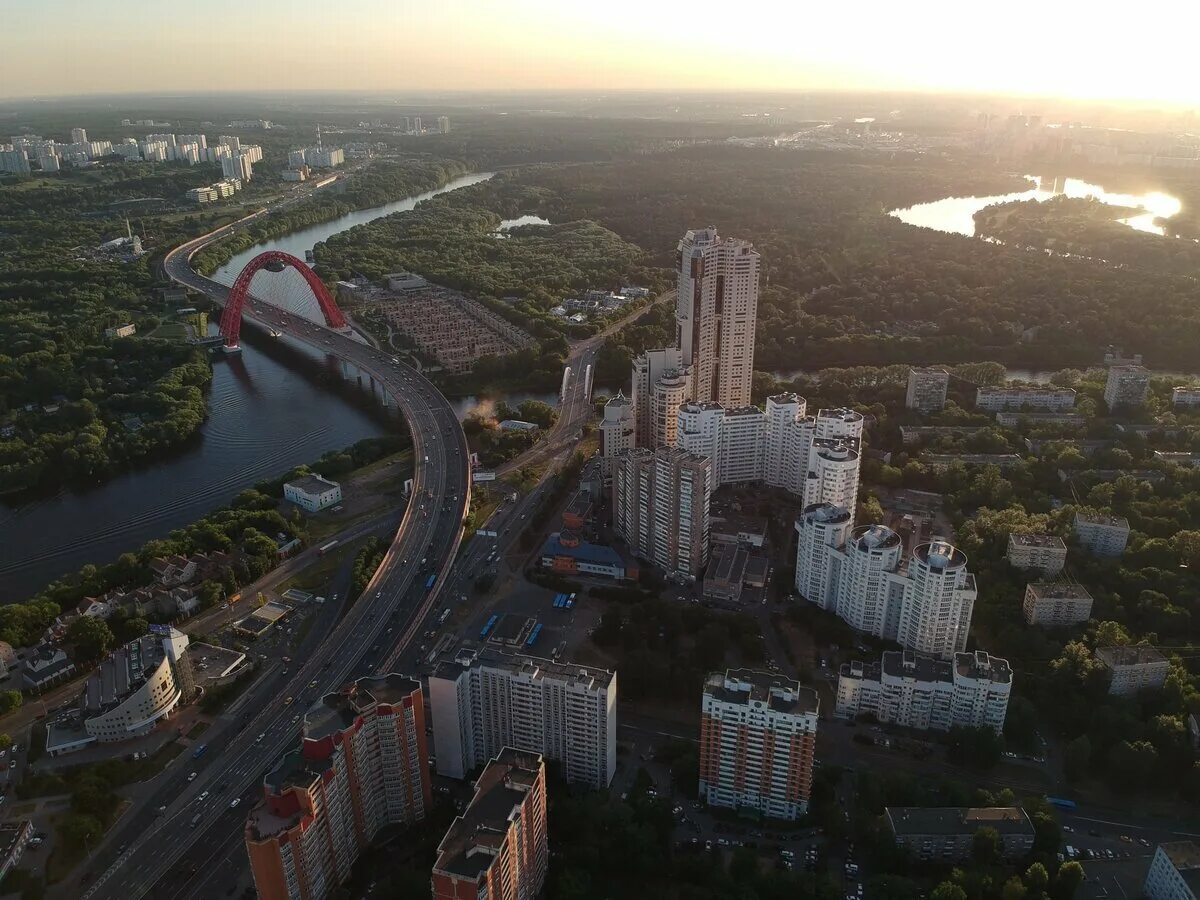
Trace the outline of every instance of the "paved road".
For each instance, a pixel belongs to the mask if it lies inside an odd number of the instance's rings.
[[[323,351],[372,378],[402,412],[410,428],[414,451],[413,497],[381,565],[362,597],[295,671],[260,681],[237,701],[240,719],[208,741],[207,762],[189,783],[182,768],[164,779],[172,797],[160,817],[148,806],[132,809],[104,846],[128,847],[117,851],[101,849],[90,867],[98,876],[82,897],[140,898],[151,892],[160,878],[173,872],[177,863],[198,841],[207,847],[218,846],[243,827],[245,803],[273,762],[294,747],[299,731],[299,713],[325,691],[343,684],[368,659],[373,666],[384,658],[383,641],[392,649],[407,645],[435,604],[457,553],[471,493],[467,445],[453,408],[425,377],[367,345],[254,298],[246,305],[245,321]],[[164,271],[175,281],[225,303],[230,289],[192,271],[187,261],[197,250],[241,227],[238,222],[176,248],[164,260]],[[59,896],[80,896],[76,888],[61,885]],[[429,574],[438,576],[432,592],[423,590]],[[286,697],[294,697],[295,707],[283,704]]]

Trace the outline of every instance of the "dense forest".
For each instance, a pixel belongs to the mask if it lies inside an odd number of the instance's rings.
[[[912,157],[742,148],[721,145],[695,147],[608,163],[529,169],[517,176],[528,189],[521,212],[536,213],[556,222],[588,217],[647,250],[653,263],[669,267],[676,241],[686,228],[714,224],[724,233],[751,239],[764,256],[764,288],[760,302],[756,368],[763,369],[994,359],[1012,365],[1089,365],[1110,342],[1142,351],[1151,366],[1193,368],[1199,329],[1192,280],[1166,273],[1123,270],[1102,262],[1052,256],[907,225],[885,214],[888,210],[942,197],[1005,192],[1027,184],[977,158]]]
[[[1017,247],[1044,249],[1056,253],[1087,257],[1119,266],[1193,278],[1200,274],[1200,245],[1189,239],[1174,239],[1130,228],[1119,220],[1143,214],[1140,210],[1113,206],[1092,198],[1072,198],[1057,196],[1045,201],[1018,201],[986,207],[975,214],[977,233]]]
[[[614,289],[629,283],[658,286],[664,283],[664,272],[644,266],[645,252],[584,216],[548,225],[525,225],[497,234],[500,221],[523,214],[540,203],[544,192],[530,191],[516,174],[504,174],[486,182],[423,201],[414,211],[393,215],[346,231],[317,246],[314,252],[322,275],[342,279],[358,273],[374,280],[400,268],[415,271],[435,282],[473,295],[540,338],[565,329],[564,321],[549,314],[564,298],[588,288]],[[596,328],[594,324],[579,330],[581,336]]]
[[[255,221],[233,236],[211,245],[194,256],[193,265],[200,272],[211,273],[236,254],[270,238],[334,219],[353,211],[387,204],[416,194],[433,190],[468,172],[470,167],[457,160],[379,160],[362,172],[356,173],[336,190],[325,190],[292,208]]]

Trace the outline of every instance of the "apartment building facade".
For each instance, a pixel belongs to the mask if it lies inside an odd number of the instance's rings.
[[[692,387],[687,399],[718,402],[729,409],[751,405],[753,365],[759,286],[760,257],[749,242],[719,236],[714,227],[687,231],[677,246],[677,345],[682,353],[682,365],[691,369]]]
[[[421,683],[396,673],[359,680],[319,700],[305,714],[300,747],[286,755],[264,779],[264,798],[250,811],[245,828],[245,840],[258,897],[264,900],[321,900],[349,877],[355,860],[385,825],[412,825],[424,820],[432,802]]]
[[[906,408],[925,413],[941,411],[945,405],[950,375],[947,370],[938,367],[914,368],[909,369],[906,394]]]
[[[1065,566],[1067,551],[1066,543],[1059,537],[1047,534],[1025,534],[1009,533],[1006,557],[1014,567],[1025,570],[1040,571],[1046,578],[1059,574]]]
[[[992,412],[1024,410],[1023,409],[1046,412],[1063,412],[1074,408],[1076,397],[1076,391],[1068,388],[1039,388],[1007,386],[999,387],[979,387],[976,393],[976,408]]]
[[[616,672],[488,649],[440,660],[428,680],[430,711],[433,721],[438,773],[461,779],[508,746],[535,752],[559,763],[566,780],[598,789],[606,789],[615,774],[617,681]]]
[[[639,448],[619,454],[614,461],[612,490],[613,528],[634,554],[653,563],[660,568],[687,577],[698,577],[708,562],[711,494],[713,486],[711,458],[676,448],[661,447],[654,451]]]
[[[1128,518],[1094,512],[1080,511],[1075,514],[1073,526],[1074,535],[1080,546],[1093,556],[1102,557],[1118,557],[1123,554],[1128,542],[1130,531]]]
[[[475,785],[475,793],[469,805],[451,825],[438,847],[438,856],[431,874],[431,894],[434,900],[533,900],[542,892],[549,862],[545,765],[541,755],[509,747],[501,750],[485,767]]]
[[[1075,582],[1035,582],[1027,585],[1022,605],[1022,611],[1027,624],[1043,627],[1064,627],[1084,623],[1090,619],[1094,600],[1087,589]]]
[[[792,821],[806,813],[811,789],[819,705],[817,692],[781,675],[742,669],[711,674],[705,682],[702,704],[699,795],[711,806],[750,811],[767,818]]]
[[[946,731],[954,727],[989,727],[998,734],[1002,732],[1012,685],[1012,671],[1007,661],[980,651],[956,654],[952,662],[905,651],[890,651],[883,654],[880,662],[869,664],[854,662],[843,664],[839,674],[835,715],[850,719],[870,712],[880,721],[921,730]]]

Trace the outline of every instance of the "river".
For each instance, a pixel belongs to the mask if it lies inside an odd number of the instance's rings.
[[[1035,186],[1026,191],[994,196],[950,197],[901,209],[892,210],[889,214],[908,224],[968,236],[975,236],[974,213],[990,205],[1015,201],[1035,200],[1043,201],[1059,195],[1075,198],[1093,197],[1107,204],[1124,207],[1139,208],[1145,212],[1118,221],[1136,230],[1163,236],[1166,232],[1155,220],[1176,215],[1183,207],[1179,198],[1160,192],[1152,191],[1139,194],[1126,194],[1107,191],[1102,187],[1079,179],[1063,177],[1054,178],[1027,176]]]
[[[251,485],[366,437],[377,436],[390,427],[388,414],[353,400],[330,371],[294,358],[296,354],[272,345],[269,339],[249,339],[239,357],[216,359],[207,419],[195,443],[166,459],[126,472],[88,491],[64,491],[12,505],[0,504],[0,602],[21,601],[55,578],[89,563],[102,564],[195,520]],[[486,173],[461,177],[434,191],[375,208],[357,211],[332,221],[284,235],[237,255],[214,276],[228,284],[249,259],[266,249],[279,249],[301,257],[316,244],[339,232],[392,213],[411,209],[427,197],[480,182],[492,176]],[[529,398],[557,404],[555,394],[515,394],[490,398],[516,403]],[[476,397],[462,397],[452,400],[461,417],[479,404]],[[316,316],[315,301],[296,312]]]

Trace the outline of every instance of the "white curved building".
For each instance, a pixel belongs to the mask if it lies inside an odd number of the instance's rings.
[[[819,439],[832,440],[851,440],[861,442],[864,424],[864,418],[861,414],[847,408],[820,409],[814,421],[815,432],[814,437]]]
[[[898,533],[882,525],[868,525],[856,529],[845,548],[840,581],[836,595],[838,615],[856,630],[885,638],[891,638],[895,636],[905,593],[905,579],[897,572],[903,553],[903,543]]]
[[[663,447],[676,447],[677,441],[678,409],[687,401],[691,386],[690,370],[683,368],[665,373],[651,387],[651,420],[652,442],[649,446],[654,448]]]
[[[860,465],[860,454],[854,445],[841,439],[815,438],[809,456],[807,475],[804,482],[803,499],[805,507],[818,503],[826,503],[853,511],[856,507]]]
[[[182,701],[190,698],[193,683],[190,662],[186,657],[187,635],[169,627],[164,633],[150,634],[133,641],[110,654],[92,675],[85,686],[82,708],[85,732],[99,742],[119,741],[147,733],[162,719],[170,715]]]
[[[828,504],[818,504],[805,508],[793,525],[798,535],[795,571],[795,584],[797,592],[806,599],[826,610],[832,610],[836,607],[837,589],[841,579],[841,568],[845,557],[840,551],[852,527],[852,517],[848,510]]]
[[[916,547],[909,562],[907,576],[908,584],[896,639],[907,649],[948,660],[956,653],[965,650],[975,600],[977,594],[974,577],[967,569],[967,560],[964,553],[945,541],[937,540]]]

